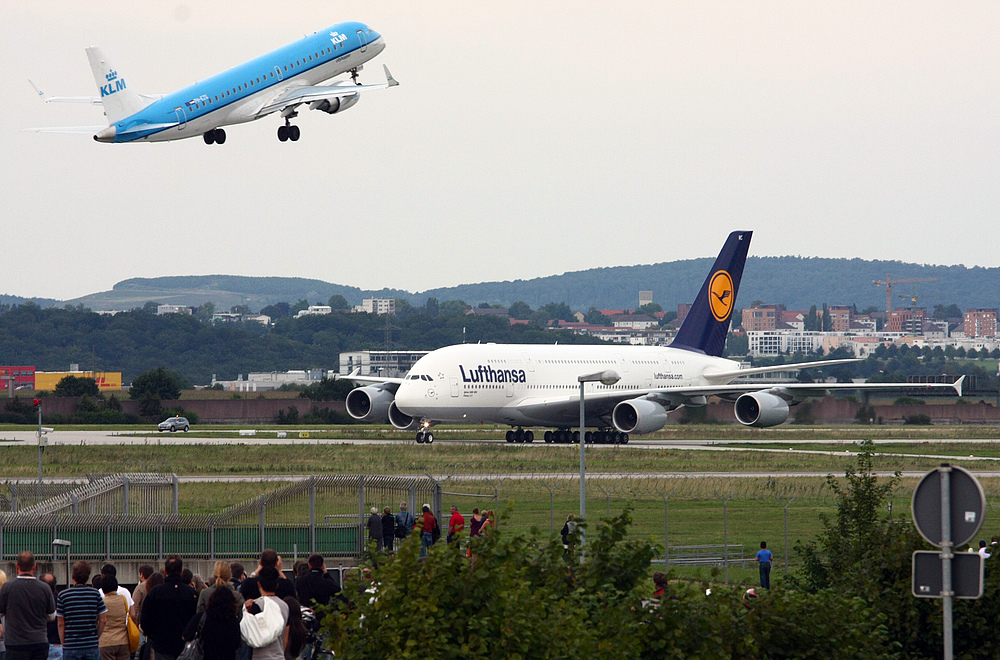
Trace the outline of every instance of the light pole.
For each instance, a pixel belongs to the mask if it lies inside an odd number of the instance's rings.
[[[584,387],[586,382],[599,382],[608,386],[616,384],[621,378],[620,374],[610,369],[589,374],[578,376],[578,380],[580,387],[580,430],[579,434],[580,454],[580,514],[581,520],[586,520],[585,463],[585,404]]]
[[[62,539],[56,538],[51,541],[53,558],[53,564],[55,563],[57,550],[58,547],[64,547],[66,552],[67,580],[67,588],[72,586],[70,555],[70,551],[71,541]]]

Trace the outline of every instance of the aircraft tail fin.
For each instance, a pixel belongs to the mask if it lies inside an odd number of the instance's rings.
[[[716,260],[709,275],[689,311],[671,346],[712,356],[719,356],[723,354],[738,291],[752,235],[752,231],[735,231],[730,234]]]
[[[147,105],[136,92],[127,86],[126,81],[108,61],[100,48],[91,47],[86,49],[87,54],[94,77],[100,93],[100,97],[106,115],[110,124],[114,124],[138,112]]]

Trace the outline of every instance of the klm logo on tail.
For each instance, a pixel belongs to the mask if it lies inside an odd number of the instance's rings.
[[[126,83],[124,79],[118,79],[118,75],[115,70],[111,70],[105,77],[108,83],[108,84],[100,86],[101,96],[103,98],[111,95],[126,88]]]

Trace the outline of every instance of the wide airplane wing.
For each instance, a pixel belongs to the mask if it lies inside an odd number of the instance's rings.
[[[387,67],[383,65],[387,82],[367,85],[358,85],[348,82],[344,82],[331,85],[295,87],[284,92],[263,106],[257,113],[261,116],[305,103],[335,98],[351,97],[361,92],[372,91],[400,85],[392,76]]]

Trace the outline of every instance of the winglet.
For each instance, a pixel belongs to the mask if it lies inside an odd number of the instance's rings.
[[[48,102],[46,94],[41,90],[38,87],[32,80],[28,79],[28,81],[34,89],[38,95],[43,101]]]
[[[958,396],[961,397],[962,395],[962,388],[963,382],[965,378],[965,375],[963,375],[952,385],[956,391]]]
[[[392,76],[389,70],[385,64],[383,64],[383,68],[386,76],[387,82],[388,87],[398,86],[399,84]]]

